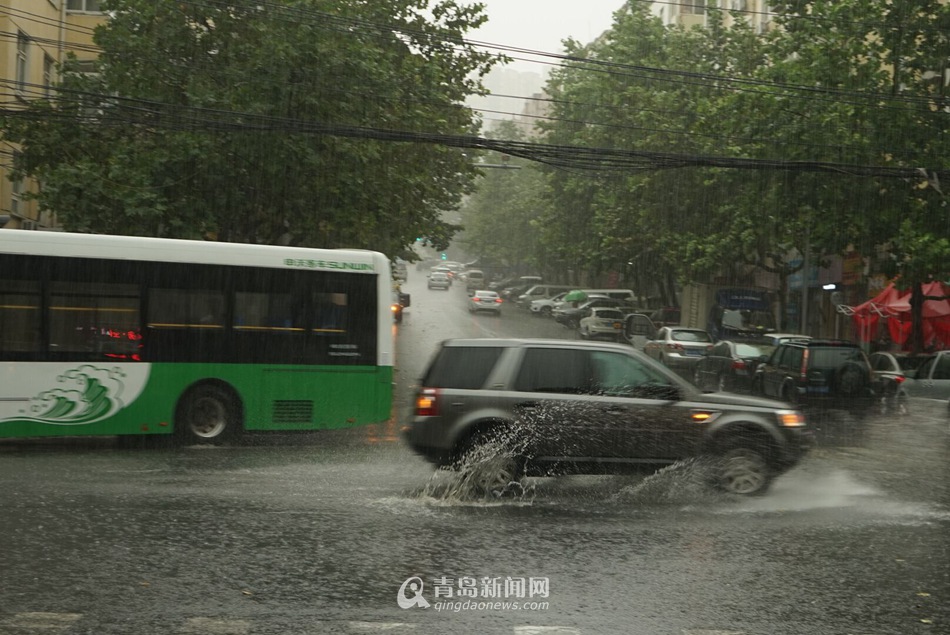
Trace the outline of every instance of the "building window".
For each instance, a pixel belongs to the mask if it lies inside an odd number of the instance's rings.
[[[24,179],[15,179],[17,180],[12,180],[10,210],[13,215],[22,216],[24,211],[22,200],[23,195],[26,190],[25,181]],[[16,164],[20,155],[19,151],[14,151],[14,164]]]
[[[101,4],[100,0],[67,0],[67,10],[71,11],[94,12],[101,12],[100,4]]]
[[[704,15],[707,2],[707,0],[683,0],[680,5],[681,9],[681,14],[686,15]]]
[[[24,95],[27,89],[28,69],[29,37],[21,31],[17,31],[16,82],[17,90],[20,95]]]

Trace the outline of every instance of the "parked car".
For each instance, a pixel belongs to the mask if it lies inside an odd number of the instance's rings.
[[[950,414],[950,351],[940,351],[922,362],[919,368],[913,372],[913,380],[905,382],[905,389],[915,407],[920,406],[928,413],[933,412],[939,416],[943,414]]]
[[[757,337],[756,336],[756,341],[761,341],[774,347],[789,341],[805,341],[810,340],[813,338],[806,335],[787,333],[764,333]]]
[[[580,337],[584,339],[606,339],[619,342],[623,336],[624,313],[617,308],[605,307],[595,307],[587,310],[580,320],[578,329]]]
[[[768,360],[757,367],[753,381],[753,393],[774,398],[805,407],[834,408],[845,409],[859,416],[867,414],[872,408],[876,399],[875,377],[867,357],[857,344],[849,341],[813,339],[788,341],[775,348]]]
[[[567,290],[550,298],[534,300],[530,302],[530,310],[532,315],[538,315],[547,317],[551,316],[554,309],[563,298],[567,295]]]
[[[524,276],[514,276],[490,283],[488,288],[491,290],[502,291],[509,288],[520,287],[526,288],[543,282],[542,276],[528,275]]]
[[[704,394],[666,368],[626,345],[562,340],[472,339],[442,342],[416,390],[404,437],[410,447],[434,464],[462,471],[478,490],[499,493],[525,475],[619,472],[634,466],[655,469],[689,457],[707,456],[716,457],[715,483],[731,494],[763,494],[773,478],[794,466],[809,449],[811,433],[801,412],[775,401],[724,393]]]
[[[681,312],[680,307],[670,306],[657,309],[650,314],[649,318],[657,327],[672,326],[679,326],[681,322]]]
[[[440,289],[449,290],[451,286],[451,280],[447,273],[439,271],[432,271],[428,277],[428,289]]]
[[[563,294],[571,290],[572,287],[562,285],[534,284],[514,300],[518,306],[525,307],[530,307],[533,301],[546,299]]]
[[[896,414],[902,416],[909,414],[910,408],[910,400],[905,383],[913,380],[916,371],[926,360],[930,359],[930,355],[917,356],[904,353],[881,352],[872,353],[869,357],[869,363],[879,382],[880,409],[882,414]]]
[[[571,328],[578,328],[580,321],[586,314],[587,309],[602,307],[608,307],[618,309],[622,307],[621,301],[603,297],[589,297],[586,301],[579,303],[576,308],[570,304],[554,309],[552,314],[557,322]]]
[[[742,341],[722,340],[716,344],[702,357],[696,363],[693,376],[695,385],[701,390],[710,389],[720,391],[751,392],[754,373],[759,364],[768,359],[775,347],[759,341]]]
[[[496,291],[480,290],[476,290],[472,296],[468,299],[468,311],[474,313],[481,311],[488,311],[500,316],[503,301]]]
[[[663,327],[658,330],[655,338],[647,341],[643,352],[675,371],[681,373],[686,377],[692,377],[693,367],[712,345],[712,340],[706,331],[697,328],[678,327]]]

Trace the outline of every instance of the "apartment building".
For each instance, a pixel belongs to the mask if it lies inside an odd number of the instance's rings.
[[[52,97],[52,85],[56,82],[58,70],[70,51],[75,54],[79,63],[94,61],[97,55],[93,40],[93,28],[105,19],[98,0],[4,0],[0,10],[0,79],[3,85],[2,98],[4,110],[20,109],[31,99]],[[37,184],[30,180],[11,182],[7,176],[18,147],[0,138],[0,228],[37,229],[55,229],[57,225],[55,213],[40,213],[36,202],[25,198],[26,193],[36,191]]]
[[[744,20],[754,26],[758,34],[768,30],[771,20],[772,10],[766,0],[681,0],[673,2],[653,2],[651,6],[651,12],[662,20],[664,24],[668,26],[679,25],[687,28],[695,26],[705,27],[707,18],[707,7],[718,5],[727,12],[725,16],[726,25],[729,26],[739,20]]]

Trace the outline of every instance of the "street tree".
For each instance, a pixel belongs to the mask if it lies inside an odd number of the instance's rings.
[[[2,120],[2,137],[21,146],[14,163],[13,178],[34,177],[42,184],[37,197],[42,208],[54,211],[67,230],[333,247],[359,247],[397,253],[420,235],[450,236],[456,230],[441,220],[442,213],[458,206],[477,174],[459,148],[384,140],[378,131],[471,135],[474,119],[463,99],[482,92],[481,79],[499,58],[472,48],[462,38],[485,21],[482,5],[445,0],[386,0],[370,3],[353,0],[300,0],[211,2],[183,0],[102,0],[110,18],[96,30],[95,41],[102,51],[93,74],[67,63],[54,99],[35,98],[22,110],[6,113]]]

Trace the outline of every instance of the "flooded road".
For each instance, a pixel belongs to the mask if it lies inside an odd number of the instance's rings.
[[[523,495],[499,499],[470,497],[456,487],[453,473],[435,471],[400,442],[397,423],[356,430],[276,439],[227,447],[153,451],[121,449],[111,441],[0,445],[0,634],[331,633],[637,633],[667,635],[846,633],[870,635],[950,632],[950,438],[945,421],[917,416],[905,421],[877,420],[858,431],[846,421],[826,421],[822,443],[801,466],[778,479],[768,495],[748,500],[722,496],[706,487],[702,462],[685,462],[652,475],[531,478]],[[456,335],[571,336],[561,325],[523,315],[468,315],[462,290],[428,292],[418,279],[407,285],[414,298],[399,331],[397,402],[404,409],[407,392],[440,339]]]

